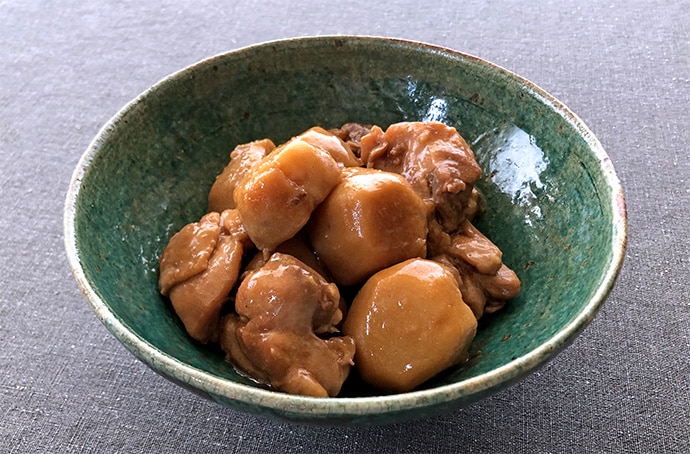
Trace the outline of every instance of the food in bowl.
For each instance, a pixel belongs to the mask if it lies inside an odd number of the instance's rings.
[[[207,214],[174,234],[161,254],[159,288],[168,297],[190,336],[202,343],[219,343],[232,365],[256,381],[283,392],[318,397],[337,396],[353,365],[364,381],[384,392],[408,392],[442,371],[468,360],[467,350],[476,333],[478,318],[500,309],[521,290],[518,276],[502,262],[502,252],[471,223],[481,209],[480,195],[474,184],[482,172],[470,147],[456,129],[439,122],[398,122],[386,128],[350,123],[331,132],[316,126],[277,147],[267,138],[237,146],[209,192]],[[354,295],[350,302],[344,294]]]
[[[341,425],[403,422],[439,414],[474,403],[523,379],[563,351],[595,317],[615,282],[625,255],[627,229],[624,194],[610,158],[589,127],[557,99],[530,81],[480,58],[438,46],[386,38],[341,36],[298,38],[259,44],[214,56],[166,77],[124,107],[99,131],[76,167],[65,202],[65,247],[74,279],[97,318],[138,359],[174,383],[238,411],[304,423]],[[238,373],[214,347],[194,341],[158,289],[160,255],[173,233],[207,213],[207,199],[215,176],[221,173],[229,152],[238,144],[269,136],[278,144],[316,124],[332,129],[352,120],[388,125],[403,121],[437,120],[454,126],[470,144],[484,172],[475,184],[489,208],[472,223],[502,249],[505,261],[523,281],[519,295],[497,313],[482,317],[466,363],[446,370],[410,392],[385,395],[351,373],[337,398],[313,398],[274,391]],[[290,246],[298,251],[300,240]]]

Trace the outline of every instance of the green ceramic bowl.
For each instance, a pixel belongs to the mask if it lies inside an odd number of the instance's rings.
[[[298,421],[327,423],[390,422],[422,417],[466,405],[516,382],[557,354],[592,320],[613,285],[624,256],[627,229],[624,195],[611,163],[599,142],[579,118],[546,92],[513,73],[475,57],[431,45],[392,39],[342,36],[292,39],[257,45],[213,57],[168,76],[126,106],[103,127],[81,159],[70,184],[65,211],[65,240],[69,263],[81,291],[101,321],[136,357],[169,379],[206,397],[240,410]],[[234,372],[218,350],[191,341],[170,306],[157,292],[157,259],[171,235],[185,224],[197,220],[205,212],[207,192],[236,144],[267,137],[279,143],[316,124],[329,128],[353,121],[384,126],[404,120],[439,120],[456,127],[474,149],[484,173],[479,185],[486,197],[488,210],[477,225],[503,249],[505,262],[516,271],[523,283],[522,293],[497,315],[483,318],[467,365],[444,373],[416,391],[397,395],[378,395],[354,382],[346,384],[343,397],[324,399],[288,395],[264,389]]]

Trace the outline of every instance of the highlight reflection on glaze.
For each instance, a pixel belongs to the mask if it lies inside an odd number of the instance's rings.
[[[535,191],[543,191],[549,183],[542,180],[542,174],[547,168],[549,161],[542,149],[537,146],[535,138],[513,124],[504,124],[478,136],[472,144],[478,161],[486,174],[502,192],[510,196],[512,203],[528,209],[525,221],[530,226],[536,221],[542,219],[542,213],[538,203],[538,197]]]
[[[431,121],[444,122],[447,120],[448,110],[448,101],[441,97],[435,96],[431,96],[418,86],[418,82],[408,77],[407,86],[407,91],[409,98],[417,104],[422,104],[419,114],[421,118],[420,121]]]
[[[430,101],[430,103],[426,113],[423,117],[421,121],[436,121],[443,122],[446,118],[448,109],[448,105],[445,99],[436,97]]]

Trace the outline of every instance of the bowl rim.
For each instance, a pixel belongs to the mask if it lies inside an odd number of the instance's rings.
[[[206,58],[164,77],[121,108],[99,131],[79,160],[71,178],[66,197],[63,222],[65,247],[70,269],[81,293],[102,323],[129,351],[158,373],[189,386],[217,400],[236,402],[245,408],[260,407],[281,415],[300,415],[308,420],[349,417],[365,417],[390,412],[419,411],[439,403],[470,403],[524,377],[549,360],[573,341],[582,330],[591,322],[612,289],[623,263],[627,242],[627,213],[623,189],[609,157],[599,141],[581,119],[560,101],[532,82],[500,66],[473,55],[436,45],[414,40],[370,35],[324,35],[273,40],[238,48]],[[440,54],[447,58],[461,59],[486,68],[518,83],[542,103],[548,106],[578,132],[598,161],[604,176],[604,182],[611,192],[612,236],[612,255],[595,293],[573,320],[540,346],[500,367],[460,382],[399,394],[358,397],[319,398],[291,395],[234,382],[193,367],[161,351],[127,328],[111,311],[92,286],[81,267],[80,256],[75,230],[76,208],[82,181],[103,144],[125,114],[167,83],[228,56],[246,54],[267,46],[288,46],[301,43],[326,44],[344,40],[365,44],[382,44],[398,46]]]

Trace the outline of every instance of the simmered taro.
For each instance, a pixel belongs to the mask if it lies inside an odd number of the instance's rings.
[[[331,273],[336,283],[344,285],[354,285],[362,282],[378,270],[412,257],[422,257],[426,256],[427,212],[422,199],[414,192],[408,182],[398,174],[363,168],[348,168],[343,171],[342,180],[315,211],[308,227],[312,246]]]
[[[251,239],[259,249],[270,251],[297,233],[307,223],[314,208],[329,194],[331,190],[340,180],[340,167],[330,154],[303,141],[295,140],[277,149],[251,168],[235,189],[233,197],[241,218]]]
[[[363,286],[354,299],[342,330],[355,339],[356,346],[355,363],[360,374],[365,381],[389,392],[402,392],[409,391],[440,372],[467,359],[467,349],[476,333],[477,321],[469,307],[464,303],[456,279],[444,266],[426,259],[410,259],[374,274]]]
[[[351,149],[350,145],[331,132],[327,131],[320,127],[313,127],[291,140],[301,140],[331,155],[335,161],[346,167],[358,167],[362,165],[362,161],[355,155]]]

